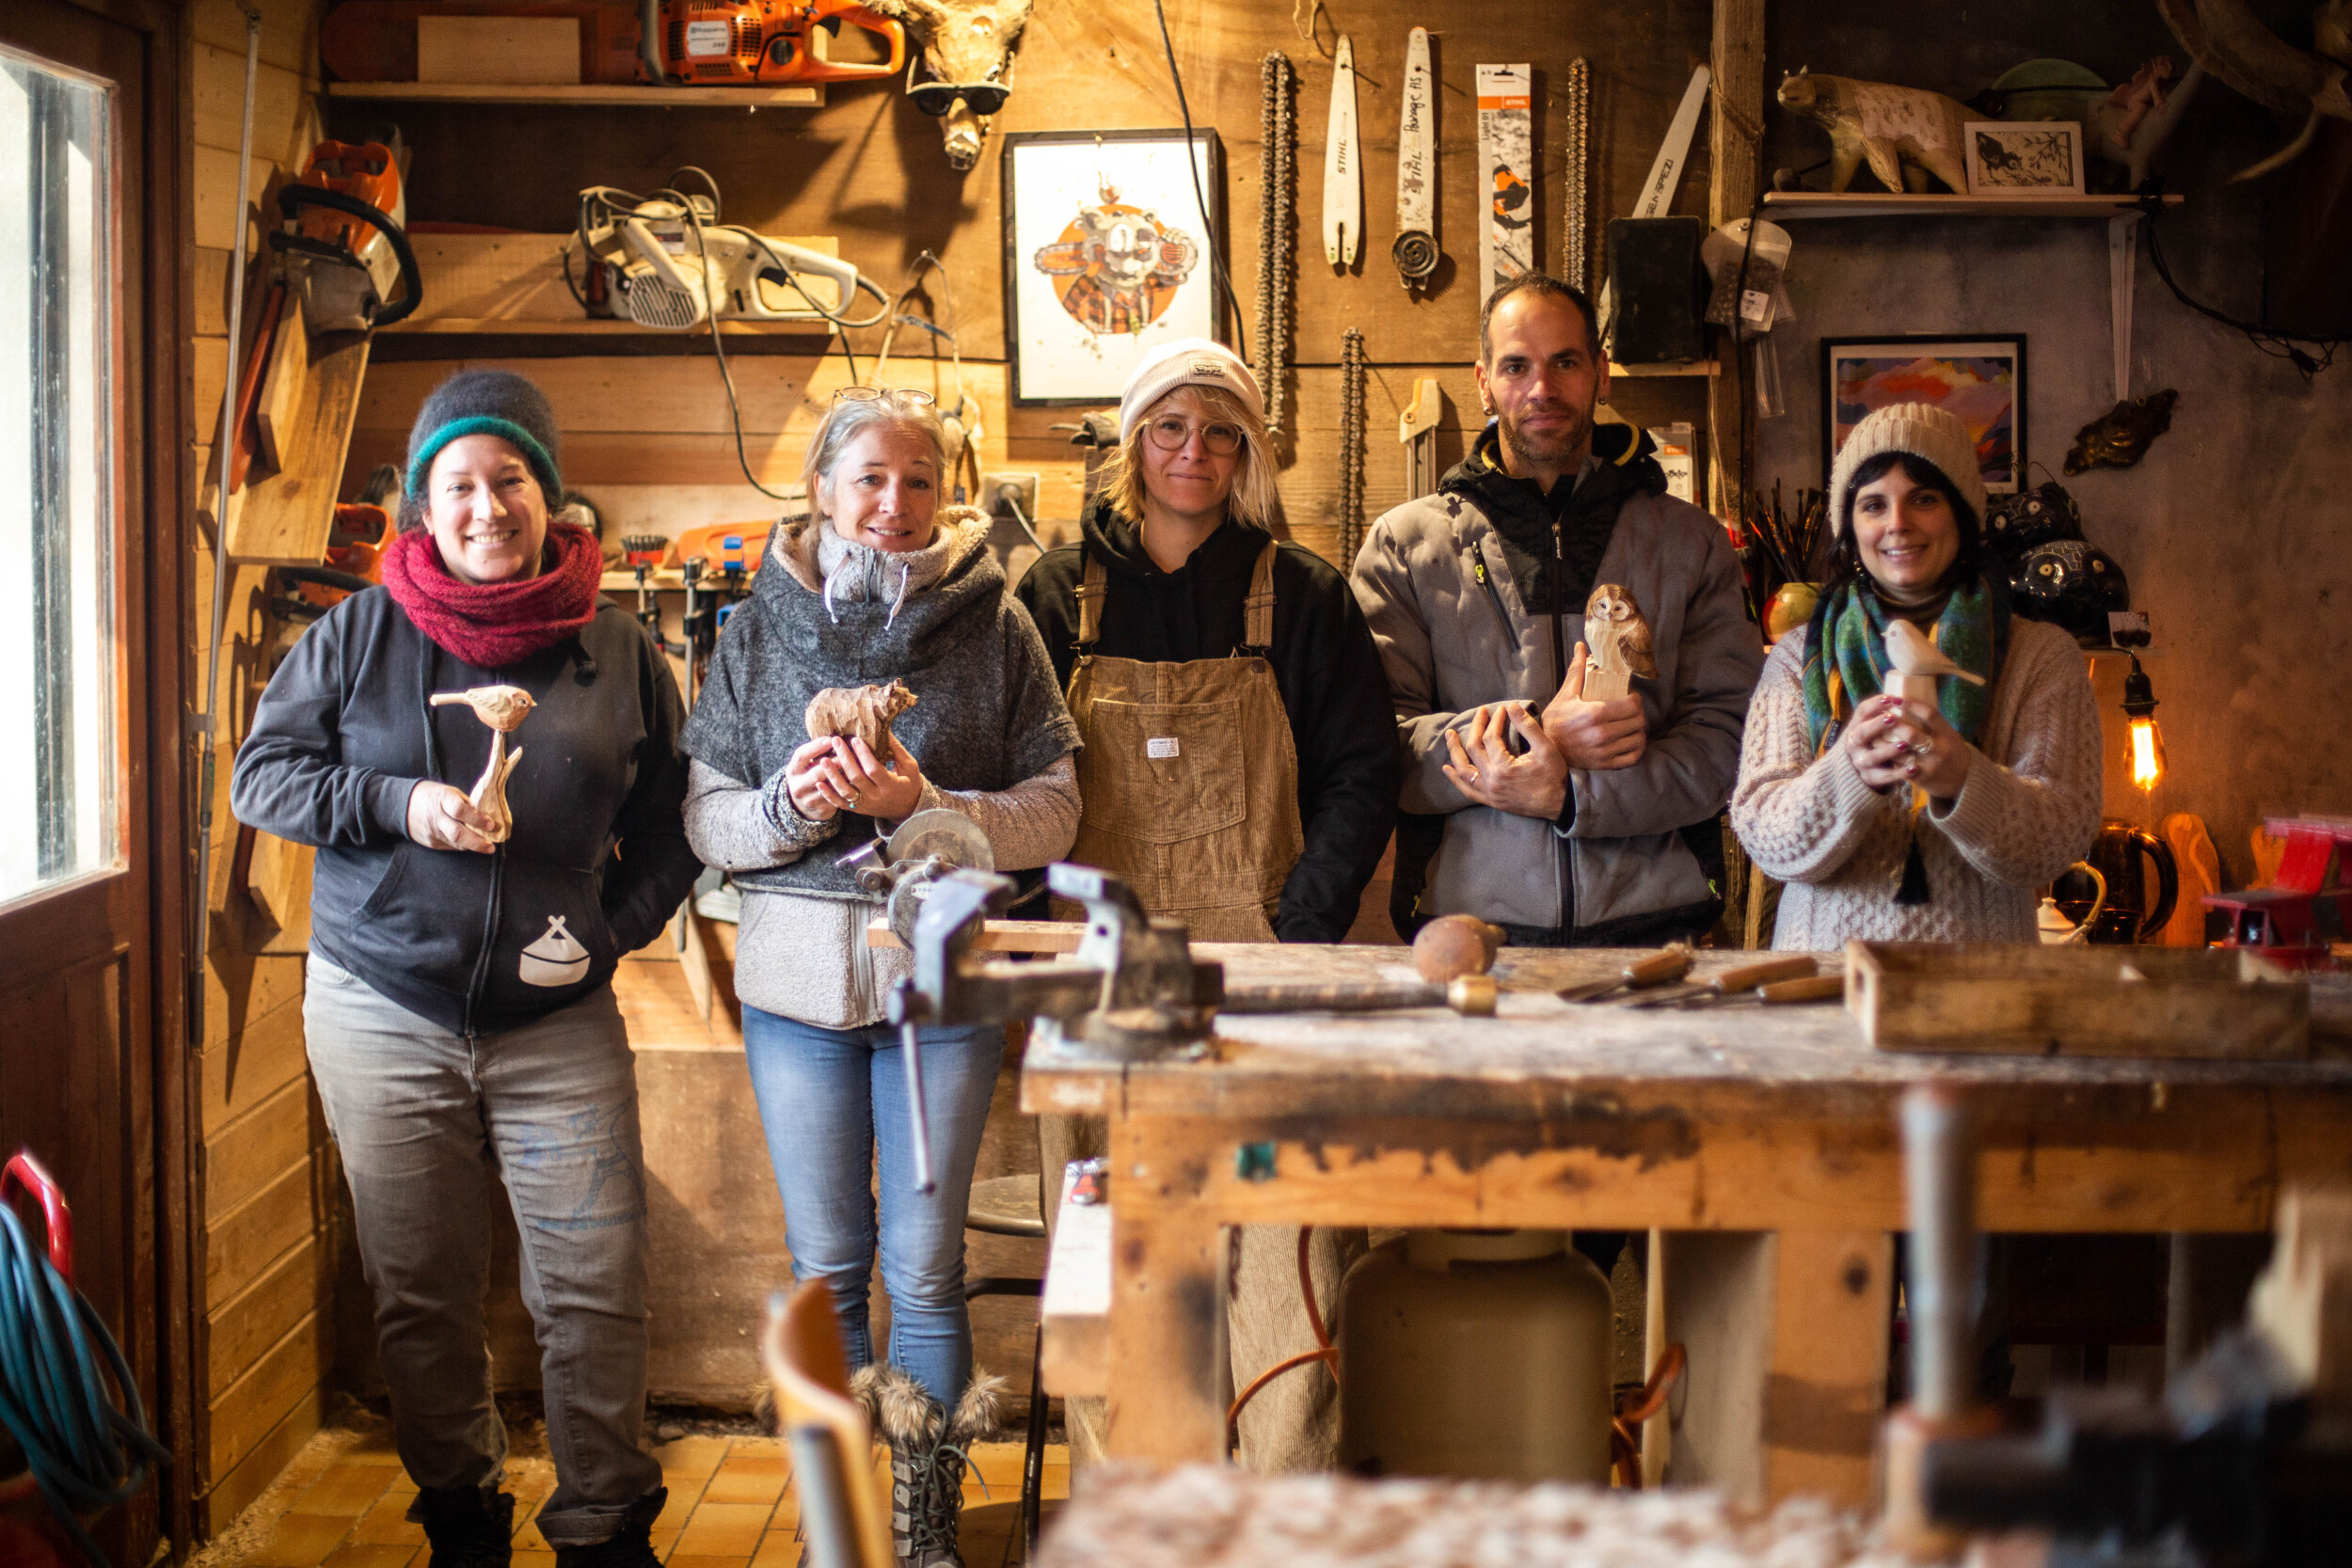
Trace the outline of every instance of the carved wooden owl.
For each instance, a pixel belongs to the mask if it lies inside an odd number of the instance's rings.
[[[1655,679],[1652,630],[1629,590],[1619,584],[1602,583],[1595,586],[1585,608],[1584,637],[1588,651],[1588,670],[1623,673]]]

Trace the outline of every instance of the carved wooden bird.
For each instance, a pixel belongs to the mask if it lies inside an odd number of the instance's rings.
[[[1890,619],[1884,636],[1891,673],[1908,677],[1956,677],[1981,687],[1985,677],[1960,667],[1939,649],[1929,636],[1906,619]]]
[[[501,734],[512,733],[535,705],[535,700],[523,689],[509,685],[496,685],[470,689],[458,692],[438,692],[431,697],[432,705],[469,705],[484,723]]]

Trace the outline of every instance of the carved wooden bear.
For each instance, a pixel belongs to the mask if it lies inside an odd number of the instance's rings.
[[[1845,192],[1864,160],[1889,192],[1925,192],[1929,174],[1962,195],[1967,192],[1963,125],[1977,115],[1958,101],[1932,91],[1800,71],[1787,75],[1778,91],[1778,102],[1785,108],[1816,120],[1828,130],[1832,144],[1830,192]]]
[[[817,691],[805,711],[805,727],[810,739],[836,736],[863,740],[880,761],[886,765],[890,758],[891,726],[896,718],[916,705],[916,695],[902,683],[895,680],[886,686],[873,685],[851,689],[829,688]]]

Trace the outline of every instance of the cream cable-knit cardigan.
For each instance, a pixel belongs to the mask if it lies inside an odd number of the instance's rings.
[[[1908,908],[1893,902],[1911,835],[1900,791],[1882,797],[1862,781],[1841,744],[1814,758],[1801,688],[1807,629],[1793,630],[1772,649],[1751,704],[1730,813],[1734,829],[1755,865],[1785,885],[1772,946],[1785,950],[1836,950],[1847,940],[2034,942],[2037,890],[2087,851],[2098,829],[2103,787],[2099,719],[2082,655],[2071,635],[2047,624],[2016,620],[1976,756],[1958,798],[1919,813],[1917,832],[1931,901]]]

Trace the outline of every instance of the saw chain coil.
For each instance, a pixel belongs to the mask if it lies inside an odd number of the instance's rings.
[[[1563,271],[1563,278],[1578,290],[1590,290],[1590,275],[1587,221],[1588,200],[1588,145],[1590,86],[1589,61],[1581,57],[1572,62],[1567,75],[1565,163],[1565,174]]]
[[[1258,303],[1255,359],[1264,399],[1268,435],[1282,435],[1287,417],[1287,372],[1292,324],[1295,255],[1295,71],[1286,54],[1273,50],[1262,62],[1261,229],[1258,266]]]
[[[1341,494],[1339,511],[1339,566],[1343,573],[1350,571],[1363,538],[1363,482],[1366,429],[1365,407],[1367,367],[1363,333],[1351,326],[1343,336],[1343,393],[1341,448]]]

